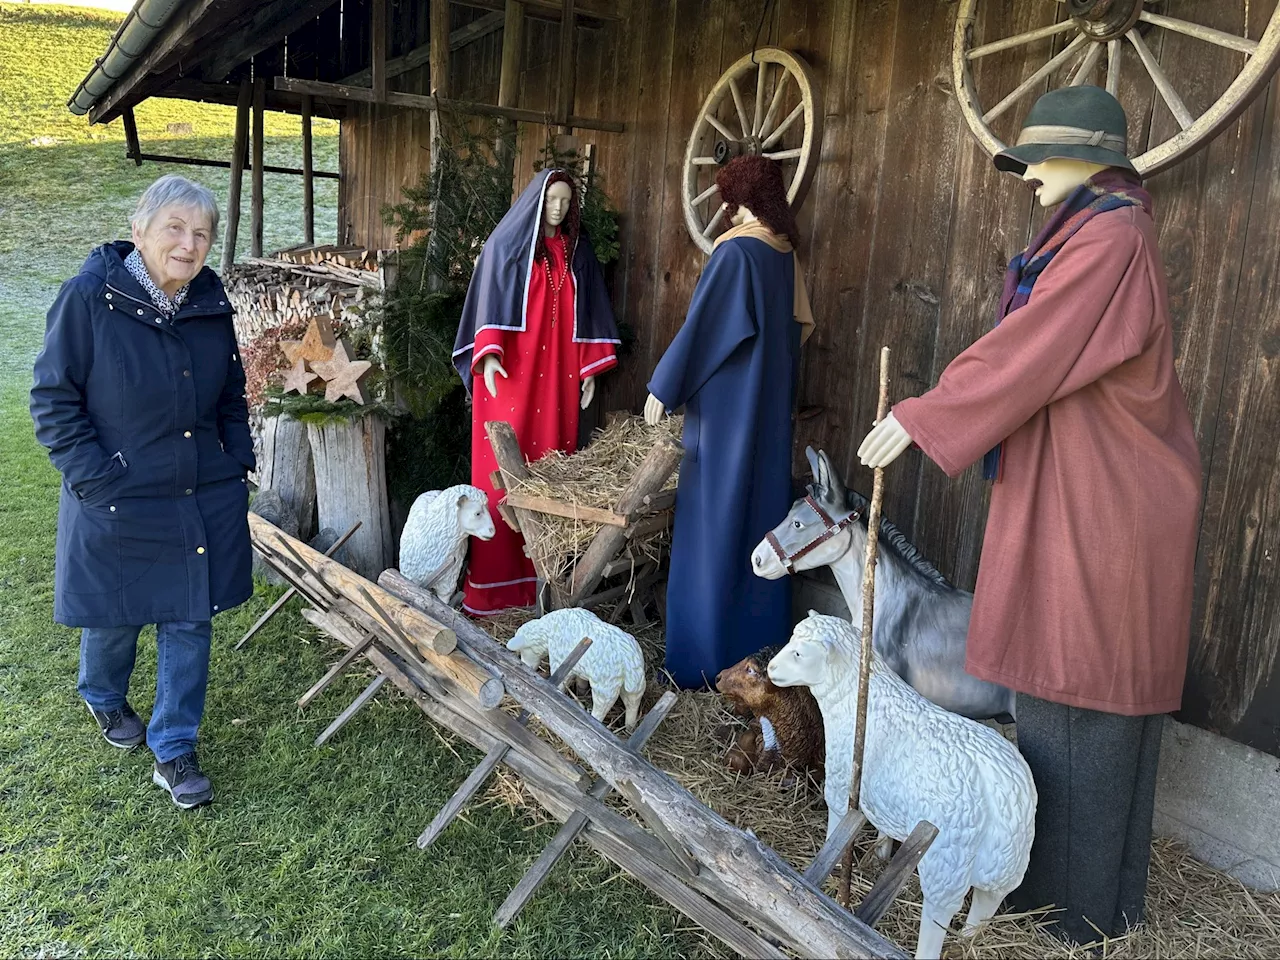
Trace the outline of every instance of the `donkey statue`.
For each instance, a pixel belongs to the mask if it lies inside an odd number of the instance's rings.
[[[899,676],[930,701],[950,711],[977,720],[992,718],[1012,723],[1015,713],[1015,693],[1006,688],[971,676],[964,671],[965,649],[973,595],[955,587],[927,561],[893,524],[881,518],[873,629],[873,647]],[[861,623],[868,501],[857,493],[847,491],[824,452],[815,453],[811,447],[805,450],[814,476],[806,497],[795,502],[784,520],[751,553],[754,574],[770,580],[825,565],[831,567],[855,624]]]

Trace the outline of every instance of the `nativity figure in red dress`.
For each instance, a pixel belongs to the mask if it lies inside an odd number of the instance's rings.
[[[486,241],[472,276],[452,359],[473,401],[471,483],[487,492],[497,534],[489,541],[472,541],[463,597],[464,610],[485,616],[536,603],[536,575],[521,538],[496,512],[500,499],[489,476],[498,468],[484,427],[487,421],[503,420],[512,424],[523,456],[532,462],[553,449],[572,454],[577,446],[579,414],[594,398],[595,377],[617,365],[618,331],[600,267],[588,237],[581,231],[579,190],[571,174],[563,170],[543,170],[529,184]],[[483,386],[472,388],[477,377]]]

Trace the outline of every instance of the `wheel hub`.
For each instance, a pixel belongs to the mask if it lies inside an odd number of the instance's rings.
[[[758,137],[750,136],[740,140],[732,140],[718,139],[715,143],[713,150],[713,155],[718,165],[723,166],[737,156],[758,156],[763,152],[762,141]]]
[[[1068,12],[1083,33],[1095,42],[1105,42],[1122,37],[1137,23],[1143,8],[1143,0],[1067,0]]]

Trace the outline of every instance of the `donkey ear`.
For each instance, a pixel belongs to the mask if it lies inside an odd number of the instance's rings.
[[[829,457],[824,451],[820,451],[818,455],[823,468],[824,484],[828,497],[832,502],[844,505],[846,497],[846,491],[842,480],[833,468]]]
[[[812,471],[815,483],[819,482],[819,475],[820,469],[818,455],[811,446],[807,446],[805,452],[807,459]]]

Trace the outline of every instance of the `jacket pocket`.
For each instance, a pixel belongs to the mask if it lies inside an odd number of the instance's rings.
[[[108,496],[124,476],[127,470],[127,462],[122,452],[118,450],[110,458],[108,471],[101,476],[89,482],[80,484],[72,490],[76,497],[87,504],[100,503]]]

